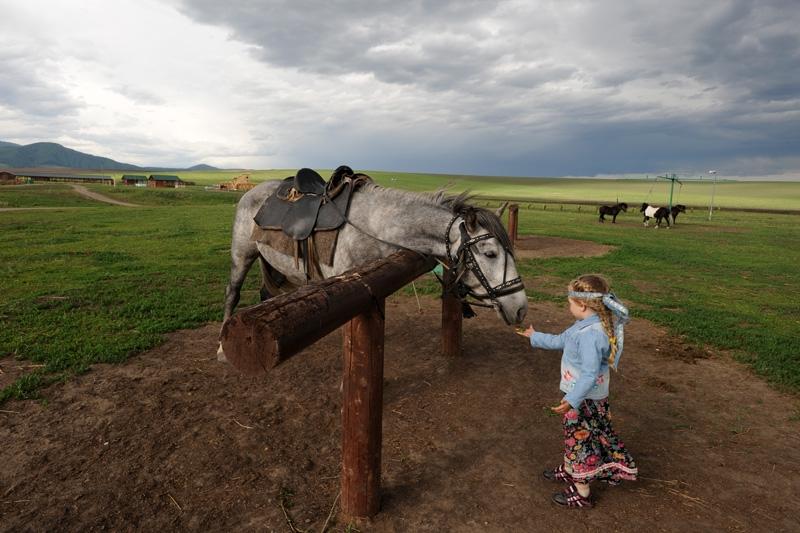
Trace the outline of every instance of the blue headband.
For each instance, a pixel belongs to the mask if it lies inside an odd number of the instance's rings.
[[[617,342],[617,351],[613,367],[616,369],[622,354],[624,341],[624,324],[628,322],[630,317],[627,307],[620,302],[613,293],[568,291],[569,298],[584,299],[602,299],[603,304],[616,316],[614,327],[614,332]]]

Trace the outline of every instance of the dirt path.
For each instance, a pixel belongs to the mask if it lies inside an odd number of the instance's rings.
[[[140,205],[120,201],[98,193],[91,191],[82,185],[71,184],[71,186],[77,194],[98,201],[115,205],[130,207],[140,207]]]
[[[540,479],[540,472],[560,460],[560,422],[547,411],[558,399],[559,354],[533,350],[485,309],[464,326],[465,354],[450,361],[438,355],[440,312],[436,298],[423,298],[420,312],[413,298],[394,297],[387,302],[387,321],[383,437],[383,511],[360,531],[395,532],[471,532],[620,530],[624,531],[800,531],[800,447],[796,446],[798,398],[778,393],[729,358],[687,347],[650,323],[635,319],[626,330],[626,351],[618,373],[611,376],[615,425],[639,464],[642,480],[617,487],[596,487],[598,508],[587,512],[563,511],[549,501],[556,487]],[[0,415],[0,531],[188,530],[221,531],[289,531],[280,501],[299,528],[319,532],[337,495],[339,481],[341,337],[333,333],[262,378],[246,378],[214,358],[219,323],[199,329],[174,333],[168,342],[121,365],[97,365],[89,372],[43,391],[44,402],[8,402]],[[534,304],[530,310],[531,321],[545,331],[556,331],[572,323],[565,306]]]

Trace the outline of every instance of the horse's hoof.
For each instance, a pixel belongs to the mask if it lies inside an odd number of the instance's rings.
[[[220,342],[217,352],[216,357],[217,355],[217,361],[222,362],[227,362],[227,357],[226,357],[222,346]]]

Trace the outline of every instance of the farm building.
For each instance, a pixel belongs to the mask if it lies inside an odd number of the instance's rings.
[[[177,175],[149,175],[147,182],[147,187],[168,188],[184,187],[187,184],[181,180]]]
[[[0,185],[12,185],[21,183],[16,174],[10,172],[4,171],[0,171]]]
[[[219,184],[218,187],[221,191],[222,190],[247,191],[255,187],[254,183],[250,182],[250,176],[247,174],[242,174],[235,177],[229,181]]]
[[[78,174],[56,173],[28,173],[19,175],[29,178],[33,182],[60,182],[83,183],[96,183],[110,185],[114,185],[115,181],[111,176],[99,175],[86,175]]]
[[[121,179],[123,185],[131,186],[146,187],[148,182],[148,177],[144,175],[123,175]]]

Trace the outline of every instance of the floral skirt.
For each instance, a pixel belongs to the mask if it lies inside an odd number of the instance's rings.
[[[572,409],[565,414],[563,418],[565,453],[564,458],[565,466],[575,481],[582,482],[601,480],[616,482],[623,480],[633,480],[637,478],[638,470],[633,459],[612,427],[608,398],[600,400],[585,399],[578,409]]]

